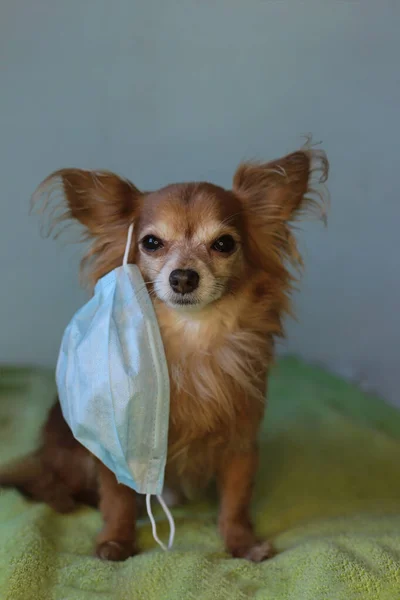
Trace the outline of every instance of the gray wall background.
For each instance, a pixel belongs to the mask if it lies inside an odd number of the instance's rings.
[[[400,109],[400,2],[381,0],[345,1],[192,0],[114,0],[3,0],[0,14],[1,98],[0,311],[1,318],[0,361],[54,365],[63,328],[86,297],[78,283],[78,265],[81,248],[40,239],[38,220],[28,216],[28,198],[40,180],[59,167],[110,168],[132,179],[139,187],[152,188],[177,180],[208,179],[228,187],[238,161],[251,157],[270,159],[301,146],[303,134],[312,133],[316,141],[322,140],[331,162],[330,188],[332,201],[328,230],[317,223],[306,224],[300,237],[307,267],[300,295],[296,296],[298,323],[288,322],[288,341],[282,350],[299,353],[310,361],[317,361],[400,404],[398,387],[400,332],[399,231]]]

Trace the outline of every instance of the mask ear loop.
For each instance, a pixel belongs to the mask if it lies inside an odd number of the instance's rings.
[[[131,223],[128,230],[127,240],[123,259],[123,266],[126,266],[128,263],[128,258],[131,245],[132,241],[133,229],[133,223]]]
[[[170,533],[168,547],[158,538],[156,524],[152,511],[151,504],[151,494],[146,494],[146,505],[147,511],[152,527],[152,531],[154,539],[164,551],[171,549],[173,545],[175,534],[175,525],[173,517],[161,495],[156,496],[169,522],[170,528]],[[128,230],[127,240],[123,260],[123,266],[127,266],[129,253],[132,241],[133,229],[133,223],[131,223]]]
[[[146,505],[147,511],[152,527],[152,533],[155,540],[164,551],[170,550],[173,545],[175,534],[175,525],[173,517],[161,495],[156,496],[168,519],[170,527],[170,532],[168,546],[165,545],[159,538],[157,534],[156,522],[152,513],[151,504],[151,495],[147,493],[146,498]]]

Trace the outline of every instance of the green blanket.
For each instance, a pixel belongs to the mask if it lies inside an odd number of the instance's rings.
[[[147,518],[139,521],[139,540],[144,553],[123,563],[102,562],[92,555],[94,539],[101,522],[98,511],[84,507],[70,515],[58,515],[46,506],[25,501],[15,490],[0,491],[0,600],[91,600],[95,599],[140,600],[241,600],[247,598],[275,600],[352,600],[400,600],[400,413],[376,398],[369,396],[321,370],[307,366],[294,359],[284,359],[275,369],[270,385],[270,399],[265,428],[262,437],[262,461],[255,492],[254,517],[258,533],[271,538],[279,551],[276,557],[260,565],[232,559],[225,554],[215,526],[217,509],[213,499],[174,510],[177,528],[175,548],[172,552],[164,553],[155,546]],[[29,369],[3,368],[0,372],[0,463],[29,451],[35,444],[39,428],[54,397],[52,373]],[[168,528],[164,517],[158,512],[160,534],[167,538]]]

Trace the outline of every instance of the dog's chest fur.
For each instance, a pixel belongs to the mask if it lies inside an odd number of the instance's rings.
[[[270,341],[266,333],[247,326],[243,316],[244,306],[237,302],[230,302],[217,311],[201,316],[171,312],[163,305],[155,305],[165,348],[170,376],[171,389],[169,444],[169,463],[174,465],[174,470],[186,478],[195,477],[201,472],[205,481],[214,474],[218,462],[226,451],[231,451],[233,446],[238,449],[253,441],[255,433],[263,414],[266,378]]]

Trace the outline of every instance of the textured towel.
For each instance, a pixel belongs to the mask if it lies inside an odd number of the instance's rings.
[[[97,510],[83,507],[71,515],[58,515],[45,505],[31,503],[12,490],[0,491],[0,600],[181,600],[240,600],[244,599],[287,600],[396,600],[400,598],[400,414],[394,409],[319,369],[309,367],[293,359],[284,359],[275,369],[271,381],[266,423],[262,436],[262,459],[254,499],[254,519],[258,533],[273,540],[279,552],[276,557],[260,565],[232,559],[225,554],[215,526],[217,507],[212,500],[174,510],[177,528],[174,551],[165,554],[155,545],[147,518],[139,522],[139,540],[143,553],[122,563],[102,562],[92,555],[95,535],[102,523]],[[4,368],[0,371],[0,463],[30,451],[35,445],[39,428],[54,397],[52,373],[28,369]],[[169,526],[159,511],[159,533],[166,538]]]

